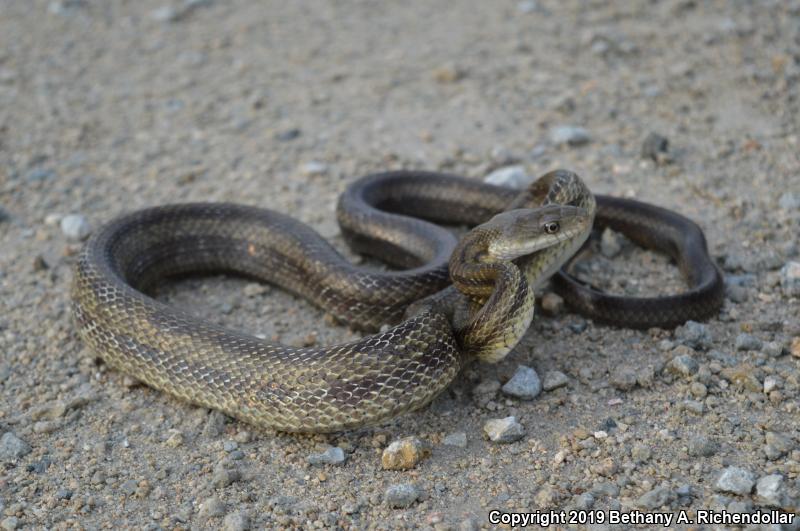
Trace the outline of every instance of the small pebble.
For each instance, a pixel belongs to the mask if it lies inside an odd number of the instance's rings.
[[[534,0],[521,0],[517,5],[517,9],[519,13],[525,14],[529,14],[535,12],[538,8],[538,3]]]
[[[202,501],[199,507],[199,516],[206,518],[219,517],[225,514],[225,505],[217,496],[212,496]]]
[[[791,192],[784,192],[778,200],[778,204],[781,209],[788,211],[796,210],[800,209],[800,194],[795,193],[790,191]]]
[[[275,139],[281,141],[285,142],[290,141],[296,139],[301,136],[301,130],[297,128],[291,128],[286,130],[280,131],[275,134]]]
[[[699,369],[699,364],[691,354],[686,353],[682,353],[672,358],[665,368],[670,372],[676,375],[687,377],[690,377],[697,373]],[[684,352],[688,347],[679,346],[672,352]]]
[[[302,165],[301,169],[301,173],[306,176],[314,176],[323,175],[328,172],[328,166],[322,162],[316,161],[310,161]]]
[[[528,173],[522,165],[513,165],[497,169],[490,173],[484,178],[484,182],[495,185],[518,189],[522,189],[529,185],[533,179]]]
[[[765,394],[768,394],[775,390],[779,388],[780,383],[777,377],[771,375],[764,378],[763,384],[763,390]]]
[[[621,252],[622,246],[620,235],[609,228],[605,228],[602,233],[600,246],[601,254],[608,258],[613,258]]]
[[[51,179],[55,174],[53,171],[41,168],[35,168],[28,172],[25,178],[28,182],[32,183],[45,181]]]
[[[32,448],[24,441],[11,432],[6,432],[0,439],[0,459],[7,460],[13,460],[23,457],[31,452]]]
[[[786,505],[787,497],[783,477],[778,474],[772,474],[760,477],[756,485],[756,502],[767,506],[780,508]]]
[[[668,504],[675,499],[675,493],[667,487],[658,487],[645,493],[636,500],[635,505],[640,509],[650,511],[657,509]]]
[[[484,424],[483,431],[492,442],[501,443],[512,443],[522,438],[525,433],[524,427],[518,422],[514,416],[510,416],[502,419],[493,419],[489,420]]]
[[[248,514],[243,511],[236,511],[226,515],[223,521],[222,528],[226,531],[247,531],[250,527],[250,520]]]
[[[339,447],[330,446],[324,452],[316,454],[312,454],[307,457],[308,463],[315,466],[328,465],[339,465],[345,462],[346,458],[344,451]]]
[[[700,350],[704,350],[710,348],[713,343],[713,337],[709,329],[706,325],[690,320],[675,330],[675,338],[681,343],[689,347]]]
[[[696,415],[702,415],[705,410],[705,405],[703,402],[696,400],[685,400],[682,404],[682,409]]]
[[[623,391],[628,391],[632,389],[637,385],[638,377],[635,368],[627,366],[618,366],[611,372],[609,383],[616,389]]]
[[[550,135],[550,140],[555,144],[559,145],[580,146],[589,143],[592,139],[591,135],[587,129],[580,127],[568,125],[562,125],[551,128]]]
[[[419,497],[420,493],[416,486],[408,483],[390,485],[385,492],[385,501],[388,506],[392,508],[406,508],[411,506]]]
[[[563,312],[565,305],[564,299],[556,293],[549,292],[544,294],[541,300],[541,305],[542,309],[547,315],[554,316],[560,315]]]
[[[794,337],[791,342],[790,348],[790,352],[792,356],[796,358],[800,358],[800,336],[798,337]]]
[[[12,531],[17,529],[20,525],[19,519],[15,516],[10,516],[0,521],[0,527],[5,531]]]
[[[163,6],[150,11],[150,17],[159,22],[177,22],[180,18],[180,12],[171,6]]]
[[[767,431],[765,435],[765,443],[764,450],[766,457],[770,460],[776,460],[786,455],[793,450],[795,446],[791,438],[783,434],[772,431]]]
[[[467,445],[467,436],[465,432],[456,432],[446,436],[443,440],[443,445],[453,446],[461,448],[465,448]]]
[[[715,484],[715,490],[722,492],[726,492],[741,495],[748,495],[752,490],[755,483],[754,475],[750,471],[737,467],[728,467],[722,471]]]
[[[381,460],[382,466],[385,470],[406,470],[414,468],[418,463],[431,454],[431,448],[429,444],[416,437],[407,437],[402,439],[394,441],[384,449]]]
[[[643,158],[652,160],[658,163],[663,163],[667,161],[669,157],[668,153],[669,145],[669,139],[656,133],[650,133],[643,142],[641,150],[641,154]]]
[[[791,261],[785,264],[780,270],[781,280],[781,287],[784,294],[788,297],[795,297],[800,296],[800,262]]]
[[[735,347],[737,351],[759,350],[762,346],[762,341],[754,336],[746,333],[742,333],[737,336],[735,340]]]
[[[166,446],[171,448],[175,448],[179,447],[183,445],[185,440],[183,433],[177,430],[172,430],[169,436],[165,441]]]
[[[651,448],[647,445],[640,443],[635,443],[631,451],[631,456],[634,461],[638,463],[643,463],[647,461],[651,458],[652,452]]]
[[[557,388],[567,385],[569,380],[567,375],[560,371],[549,371],[544,374],[542,381],[542,386],[543,390],[547,391],[551,391]]]
[[[240,480],[242,476],[240,470],[233,468],[229,468],[222,466],[217,466],[211,478],[211,484],[217,488],[223,488],[228,486],[235,482]]]
[[[75,241],[82,241],[86,239],[92,231],[86,218],[79,214],[70,214],[62,218],[60,222],[61,231],[68,240]]]
[[[719,449],[719,444],[715,441],[702,435],[695,435],[690,437],[687,443],[688,454],[693,457],[710,457],[716,454]]]
[[[780,357],[784,352],[784,346],[781,342],[777,341],[771,341],[763,344],[761,349],[767,356],[774,357]]]
[[[452,64],[447,64],[439,67],[434,70],[433,75],[435,81],[441,84],[445,84],[454,83],[463,79],[466,75],[465,71],[457,66]]]
[[[504,394],[525,400],[533,399],[541,393],[542,387],[541,382],[538,375],[534,369],[520,364],[512,378],[501,388]]]

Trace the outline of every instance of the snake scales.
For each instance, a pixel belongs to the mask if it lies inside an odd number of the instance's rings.
[[[273,211],[232,204],[208,203],[170,205],[137,211],[112,220],[87,242],[76,264],[72,291],[73,311],[80,335],[108,364],[174,396],[224,412],[254,424],[292,432],[330,432],[370,425],[423,406],[445,389],[469,358],[497,361],[515,346],[533,318],[534,289],[553,274],[555,288],[581,313],[619,325],[639,327],[670,326],[715,313],[722,301],[722,279],[707,252],[702,230],[686,218],[648,204],[592,194],[573,172],[549,172],[523,192],[438,173],[401,171],[372,175],[355,182],[340,198],[336,212],[344,237],[353,248],[402,269],[382,273],[351,265],[313,230],[296,220]],[[151,298],[146,294],[164,277],[188,273],[221,271],[250,276],[278,285],[308,299],[355,328],[374,331],[385,323],[400,323],[387,330],[350,343],[317,348],[296,348],[272,343],[201,320],[190,313]],[[672,255],[685,275],[690,289],[680,295],[650,298],[615,297],[583,285],[559,268],[573,256],[590,234],[593,217],[595,226],[611,226],[643,245]],[[459,243],[449,231],[430,222],[476,225]]]

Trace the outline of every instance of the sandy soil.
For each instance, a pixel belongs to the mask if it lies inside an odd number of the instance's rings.
[[[558,2],[553,0],[478,2],[326,2],[0,0],[0,447],[0,528],[402,528],[469,529],[489,527],[489,510],[638,509],[644,511],[797,509],[799,496],[800,298],[791,294],[789,262],[798,260],[800,209],[800,94],[800,5],[795,1]],[[76,336],[68,311],[70,272],[79,244],[69,241],[60,225],[63,215],[82,214],[93,229],[123,211],[167,202],[227,200],[289,212],[344,248],[334,217],[335,198],[348,183],[367,172],[396,168],[440,169],[478,178],[514,162],[535,175],[559,167],[575,170],[595,191],[635,197],[678,210],[701,223],[732,287],[720,316],[683,332],[614,330],[569,313],[539,316],[521,345],[498,366],[474,366],[429,407],[378,428],[332,436],[301,437],[262,431],[154,391],[104,367]],[[260,289],[241,279],[213,278],[174,283],[160,296],[226,325],[300,345],[314,331],[320,344],[350,340],[355,333],[328,323],[321,311],[276,289]],[[608,289],[648,291],[677,278],[674,268],[661,258],[628,249],[586,271],[607,276]],[[516,400],[497,390],[521,365],[566,374],[568,383],[528,401]],[[433,453],[409,471],[383,470],[380,454],[390,442],[410,435],[430,443]],[[501,445],[484,440],[484,422],[513,415],[526,429],[521,441]],[[641,156],[641,144],[651,131],[669,137],[671,162],[658,164]],[[557,145],[551,130],[563,125],[586,128],[590,140],[581,146]],[[329,444],[344,450],[344,464],[313,466],[307,460]],[[408,508],[394,508],[387,488],[406,484]],[[445,436],[464,432],[466,447],[443,444]]]

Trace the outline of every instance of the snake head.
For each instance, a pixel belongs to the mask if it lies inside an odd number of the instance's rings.
[[[488,246],[484,261],[510,261],[562,243],[569,242],[583,234],[587,234],[593,222],[593,216],[585,209],[580,207],[559,205],[549,205],[537,208],[509,210],[496,215],[482,226],[495,234]]]

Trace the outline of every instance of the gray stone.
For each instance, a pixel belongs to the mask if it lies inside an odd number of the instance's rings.
[[[560,145],[579,146],[589,143],[592,139],[591,135],[587,129],[580,127],[568,125],[560,125],[551,129],[550,134],[550,140],[555,144]]]
[[[296,128],[292,128],[285,130],[275,133],[275,139],[281,141],[285,142],[293,140],[300,137],[302,133],[300,129]]]
[[[551,391],[557,388],[567,385],[569,378],[565,373],[555,370],[557,371],[549,371],[545,373],[542,379],[542,388],[546,391]]]
[[[86,0],[55,0],[48,5],[48,9],[52,14],[59,15],[68,15],[77,10],[86,6]]]
[[[531,177],[522,165],[513,165],[497,169],[492,172],[484,178],[484,182],[491,184],[518,189],[526,188],[533,180],[532,175]]]
[[[774,357],[780,357],[784,352],[784,344],[779,341],[771,341],[763,344],[761,349],[767,356]]]
[[[628,391],[634,388],[637,384],[638,379],[636,371],[633,367],[627,366],[619,366],[611,373],[609,383],[615,388],[621,391]]]
[[[656,133],[650,133],[643,142],[641,150],[641,154],[643,158],[652,160],[661,163],[668,157],[669,139]]]
[[[212,485],[217,488],[223,488],[235,482],[240,480],[242,476],[240,471],[235,468],[229,468],[219,464],[215,469],[211,479]]]
[[[419,497],[420,493],[415,485],[407,483],[388,486],[385,492],[385,501],[388,506],[392,508],[406,508],[411,506]]]
[[[581,494],[574,497],[573,501],[573,505],[575,509],[580,510],[589,510],[593,506],[595,502],[595,498],[593,494],[589,492],[585,492]]]
[[[488,378],[483,380],[475,386],[472,390],[473,395],[478,396],[493,396],[500,390],[501,386],[500,382],[492,378]]]
[[[685,400],[682,404],[682,409],[696,415],[702,415],[705,410],[705,406],[703,402],[696,400]]]
[[[330,446],[324,452],[316,454],[312,454],[307,457],[308,463],[315,466],[328,465],[340,465],[345,462],[346,456],[343,450],[338,447]]]
[[[787,495],[782,476],[778,474],[773,474],[760,477],[756,485],[756,501],[761,504],[773,507],[782,507],[786,504]]]
[[[206,422],[203,428],[203,436],[212,439],[218,437],[223,432],[225,424],[227,420],[227,416],[219,411],[211,410],[208,415]]]
[[[171,6],[162,6],[151,11],[150,16],[155,20],[159,22],[177,22],[180,18],[180,11],[176,9]]]
[[[60,222],[60,227],[62,232],[68,239],[76,242],[85,240],[91,232],[91,228],[86,218],[79,214],[70,214],[62,218]]]
[[[467,436],[465,432],[456,432],[446,436],[443,440],[443,445],[453,446],[461,448],[465,448],[467,445]]]
[[[513,377],[501,388],[504,394],[525,400],[533,399],[541,393],[542,387],[541,382],[538,375],[534,369],[523,365],[519,365]]]
[[[17,529],[20,525],[19,519],[15,516],[10,516],[0,521],[0,527],[5,531],[12,531]]]
[[[741,333],[736,337],[735,342],[735,347],[737,351],[759,350],[763,344],[761,340],[752,335],[745,333]]]
[[[726,492],[741,495],[748,495],[752,490],[755,483],[754,475],[750,471],[737,467],[728,467],[722,471],[715,484],[715,490],[722,492]]]
[[[680,486],[675,490],[675,494],[680,498],[689,498],[693,497],[693,490],[690,484],[685,484]]]
[[[742,303],[747,301],[749,297],[749,294],[747,289],[741,286],[731,285],[726,285],[726,294],[727,298],[733,302],[738,303]]]
[[[631,451],[631,456],[633,460],[637,463],[643,463],[647,461],[651,458],[652,451],[648,445],[640,443],[635,443]]]
[[[216,496],[212,496],[202,501],[199,507],[199,515],[204,518],[221,517],[225,512],[226,508],[224,503]]]
[[[250,519],[248,514],[243,511],[235,511],[225,516],[222,525],[224,531],[247,531],[250,527]]]
[[[638,498],[635,503],[638,508],[644,510],[653,510],[669,504],[669,503],[675,499],[675,493],[667,487],[661,486],[647,492]]]
[[[41,182],[49,180],[55,175],[53,171],[41,168],[34,168],[27,173],[25,179],[30,183]]]
[[[501,443],[511,443],[517,441],[523,437],[525,433],[524,427],[518,422],[514,416],[510,416],[502,419],[493,419],[489,420],[484,424],[483,431],[492,442]]]
[[[132,496],[136,491],[138,487],[138,483],[133,479],[129,479],[124,482],[120,486],[120,491],[127,496]]]
[[[765,435],[765,442],[764,451],[767,458],[771,460],[777,460],[792,451],[795,446],[791,438],[783,434],[771,431],[767,431]]]
[[[538,3],[534,0],[521,0],[517,5],[517,11],[523,14],[529,14],[534,12],[539,8]]]
[[[602,255],[608,258],[613,258],[621,252],[622,248],[622,242],[619,234],[609,228],[605,228],[602,233],[600,245],[600,250]]]
[[[688,454],[693,457],[711,457],[718,451],[719,447],[718,443],[712,439],[709,438],[702,435],[695,435],[690,437],[687,444]]]
[[[0,439],[0,459],[7,460],[13,460],[23,457],[32,451],[31,446],[11,432],[6,432]]]
[[[301,174],[308,176],[317,176],[326,174],[328,171],[328,166],[322,162],[316,161],[310,161],[302,165],[301,170]]]
[[[709,329],[706,325],[690,320],[675,330],[675,338],[681,343],[694,349],[703,350],[710,348],[713,343],[713,337]]]
[[[784,294],[788,297],[800,296],[800,262],[790,261],[783,266],[780,271],[781,279],[781,287]]]
[[[800,195],[793,192],[785,192],[780,196],[778,203],[781,209],[788,211],[800,209]]]
[[[690,377],[697,373],[699,369],[699,365],[693,356],[687,353],[683,353],[674,357],[667,363],[666,367],[667,371],[679,376]],[[674,352],[683,352],[685,348],[677,347]]]

